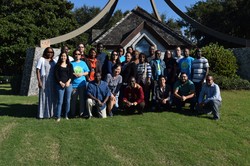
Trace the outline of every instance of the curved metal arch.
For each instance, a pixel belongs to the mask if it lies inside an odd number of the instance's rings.
[[[154,0],[150,0],[151,5],[153,9],[155,15],[160,22],[162,22],[161,18],[159,14],[156,6]]]
[[[40,42],[40,47],[44,48],[54,44],[60,43],[67,40],[71,39],[83,33],[91,28],[97,23],[110,11],[114,11],[115,8],[117,4],[118,0],[109,0],[109,1],[97,16],[96,16],[87,23],[82,26],[79,28],[73,31],[63,35],[56,37],[48,39],[42,40]],[[112,14],[110,14],[109,16],[110,18]]]
[[[236,37],[231,36],[214,30],[201,24],[184,13],[176,6],[170,1],[172,0],[165,0],[165,1],[170,8],[181,17],[186,21],[190,23],[193,26],[203,32],[208,34],[212,36],[228,42],[229,42],[241,45],[248,47],[250,47],[250,40],[242,38]]]

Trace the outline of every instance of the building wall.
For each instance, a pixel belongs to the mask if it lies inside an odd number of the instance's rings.
[[[237,60],[238,66],[239,64],[238,74],[241,78],[246,79],[250,81],[250,71],[249,73],[250,69],[250,48],[234,48],[236,49],[232,49],[235,56]]]

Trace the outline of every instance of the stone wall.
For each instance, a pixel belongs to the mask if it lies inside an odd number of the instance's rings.
[[[29,96],[38,94],[38,84],[36,76],[36,66],[39,59],[42,55],[44,50],[44,48],[37,47],[35,48],[29,48],[26,53],[26,57],[25,62],[22,79],[20,93],[20,95]],[[60,49],[54,49],[55,54],[54,57],[58,56],[60,53]]]
[[[238,66],[239,64],[238,75],[242,78],[250,81],[250,48],[234,48],[236,49],[232,49],[235,56],[237,60]]]

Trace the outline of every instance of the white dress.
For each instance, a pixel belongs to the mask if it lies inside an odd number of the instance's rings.
[[[55,63],[53,60],[51,61],[46,60],[45,58],[41,57],[38,62],[37,67],[40,71],[41,78],[42,84],[43,85],[42,88],[39,88],[39,98],[38,109],[38,113],[37,117],[40,118],[48,118],[53,117],[55,108],[56,102],[55,103],[56,96],[53,95],[57,94],[55,92],[55,88],[54,71]]]

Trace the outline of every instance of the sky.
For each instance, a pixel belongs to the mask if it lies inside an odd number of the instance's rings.
[[[150,13],[154,12],[153,11],[152,6],[151,8],[150,0],[119,0],[115,10],[120,9],[124,12],[124,11],[133,9],[137,6],[139,6]],[[164,0],[155,0],[155,3],[159,14],[166,14],[167,18],[179,19],[180,17],[172,11],[172,9],[168,7],[168,6]],[[91,6],[100,7],[101,9],[107,4],[109,0],[68,0],[71,1],[74,5],[74,7],[78,8],[84,5]],[[186,11],[186,7],[190,7],[190,6],[195,4],[197,2],[202,0],[172,0],[173,3],[184,12]]]

